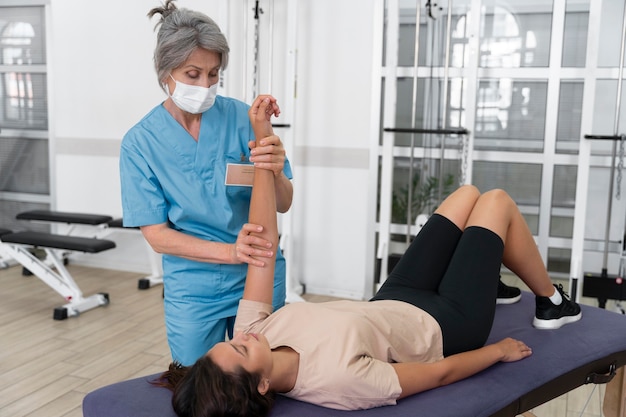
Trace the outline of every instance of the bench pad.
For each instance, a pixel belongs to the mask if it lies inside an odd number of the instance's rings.
[[[48,233],[29,231],[18,232],[1,235],[2,242],[20,244],[41,247],[70,250],[91,253],[96,253],[116,247],[115,243],[108,240],[73,236],[59,235]]]
[[[21,220],[40,221],[66,223],[71,223],[91,225],[98,225],[106,223],[112,220],[112,216],[105,215],[81,213],[65,212],[45,210],[31,210],[33,211],[28,211],[17,214],[16,219]]]

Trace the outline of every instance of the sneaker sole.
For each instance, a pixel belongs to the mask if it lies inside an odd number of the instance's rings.
[[[538,329],[557,329],[563,326],[563,325],[575,322],[582,318],[582,313],[580,313],[575,316],[569,316],[563,317],[559,319],[553,319],[549,320],[534,318],[533,321],[533,326]]]
[[[515,303],[521,300],[521,294],[517,296],[512,298],[497,298],[496,300],[496,304],[502,305],[511,304]]]

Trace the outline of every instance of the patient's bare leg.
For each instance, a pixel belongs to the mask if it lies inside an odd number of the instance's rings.
[[[547,297],[551,296],[555,291],[533,237],[527,225],[516,204],[507,193],[502,190],[491,190],[481,195],[477,200],[468,219],[466,226],[481,226],[491,230],[499,235],[504,243],[503,264],[519,277],[536,295]]]

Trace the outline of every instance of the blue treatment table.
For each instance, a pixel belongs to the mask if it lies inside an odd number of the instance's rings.
[[[534,313],[534,296],[524,291],[521,302],[510,305],[499,305],[489,341],[496,341],[506,337],[512,337],[525,341],[533,350],[533,355],[521,361],[510,363],[499,363],[480,373],[457,383],[418,394],[399,401],[398,405],[359,411],[340,411],[325,408],[279,396],[270,417],[341,417],[417,417],[516,416],[584,384],[609,382],[615,374],[616,370],[626,364],[626,316],[595,307],[582,306],[583,320],[555,330],[536,330],[531,324]],[[148,383],[159,375],[155,374],[106,386],[89,393],[83,400],[83,417],[176,417],[170,405],[171,393],[167,390]]]

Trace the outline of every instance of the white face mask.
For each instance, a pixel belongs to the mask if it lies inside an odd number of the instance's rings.
[[[176,105],[178,107],[182,110],[193,114],[197,114],[205,112],[213,106],[217,93],[218,84],[217,83],[208,88],[204,87],[185,84],[175,80],[170,73],[170,77],[175,81],[176,86],[173,94],[169,94],[168,94]],[[169,89],[166,84],[166,90],[169,93]]]

